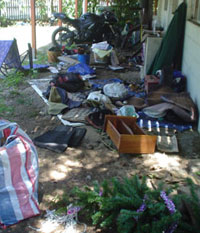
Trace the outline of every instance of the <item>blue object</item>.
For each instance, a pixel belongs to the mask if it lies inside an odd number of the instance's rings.
[[[42,70],[44,69],[44,70],[48,68],[49,66],[50,65],[42,64],[33,64],[33,68],[32,69]],[[22,67],[26,70],[28,70],[32,68],[30,66],[30,65],[25,65]]]
[[[167,124],[167,127],[171,129],[175,129],[180,132],[185,131],[183,130],[188,130],[192,128],[192,125],[187,123],[183,124],[177,124],[170,122],[166,120],[161,120],[153,118],[148,116],[144,113],[142,111],[138,111],[140,112],[136,112],[139,114],[139,118],[137,118],[137,122],[139,125],[141,118],[143,121],[143,126],[144,128],[148,128],[148,124],[149,120],[151,123],[151,127],[155,127],[157,126],[157,122],[159,122],[159,126],[164,128]]]
[[[67,72],[72,73],[74,73],[82,75],[91,74],[95,74],[94,68],[93,70],[90,66],[87,66],[89,65],[82,63],[78,63],[80,64],[77,64],[68,68]]]
[[[78,54],[78,60],[81,64],[82,63],[89,65],[90,61],[90,54]]]

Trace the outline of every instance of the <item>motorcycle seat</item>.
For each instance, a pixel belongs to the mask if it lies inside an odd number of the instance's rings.
[[[55,18],[59,18],[59,19],[63,20],[67,18],[65,13],[55,13],[53,14]]]

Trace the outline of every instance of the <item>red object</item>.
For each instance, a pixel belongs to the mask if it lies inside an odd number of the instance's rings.
[[[152,92],[153,91],[158,87],[160,80],[159,78],[153,75],[146,75],[145,78],[144,82],[145,88],[146,93]]]

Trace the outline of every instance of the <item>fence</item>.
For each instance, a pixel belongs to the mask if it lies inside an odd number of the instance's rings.
[[[31,11],[30,0],[8,0],[6,1],[5,2],[5,6],[1,9],[0,10],[0,16],[4,16],[6,19],[15,20],[30,20],[30,13]],[[43,6],[37,6],[36,4],[36,10],[35,8],[36,14],[36,19],[43,19],[45,15],[45,17],[50,17],[53,11],[54,12],[58,12],[59,7],[59,3],[58,0],[46,0],[45,7]]]

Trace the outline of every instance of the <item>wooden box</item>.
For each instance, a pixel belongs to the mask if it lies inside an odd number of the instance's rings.
[[[150,153],[154,153],[157,139],[157,136],[150,135],[146,135],[142,129],[136,124],[136,118],[132,117],[120,116],[110,115],[106,115],[105,120],[104,129],[110,137],[113,142],[117,148],[119,153],[131,153],[135,154]]]
[[[144,80],[145,90],[147,94],[150,92],[154,91],[159,86],[159,82],[160,82],[159,78],[153,75],[146,75]]]

